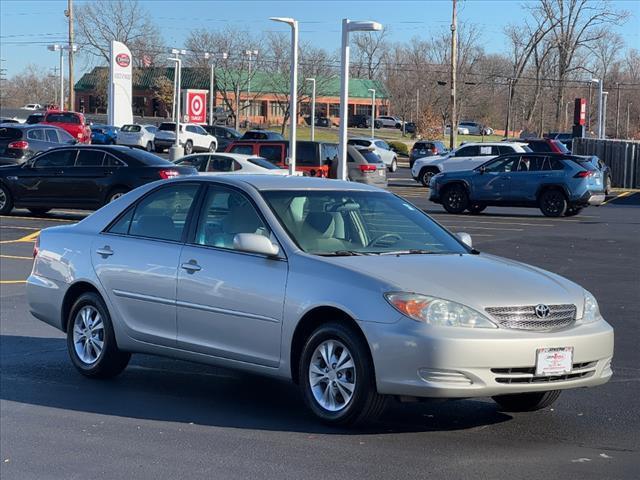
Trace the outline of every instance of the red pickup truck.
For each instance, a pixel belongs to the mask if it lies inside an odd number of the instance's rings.
[[[84,115],[80,113],[68,111],[58,111],[50,110],[47,111],[43,122],[40,123],[56,126],[65,130],[76,139],[78,143],[91,144],[91,129],[86,123]]]

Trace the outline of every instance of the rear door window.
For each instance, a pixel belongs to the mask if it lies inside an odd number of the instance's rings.
[[[281,163],[283,159],[283,145],[260,145],[258,155],[265,158],[273,163]],[[239,153],[246,153],[241,151],[234,150],[234,152]],[[252,152],[247,152],[248,153]]]
[[[103,161],[105,154],[105,152],[98,150],[83,150],[85,149],[79,151],[76,161],[75,165],[79,167],[99,167],[103,165]]]
[[[46,141],[53,143],[59,143],[60,141],[58,136],[58,132],[52,128],[49,128],[44,130],[46,138]],[[70,139],[72,138],[71,136]]]
[[[31,140],[42,141],[46,141],[45,133],[43,129],[37,128],[39,129],[32,129],[28,131],[27,132],[27,139]]]
[[[499,154],[502,155],[506,154],[515,153],[515,151],[513,148],[513,147],[505,145],[499,145],[498,148]]]
[[[461,148],[456,152],[455,156],[458,157],[463,157],[478,156],[480,155],[480,151],[478,146],[467,146]]]
[[[46,153],[39,157],[34,164],[35,168],[56,168],[71,167],[74,165],[77,152],[76,150],[57,150],[52,152]]]

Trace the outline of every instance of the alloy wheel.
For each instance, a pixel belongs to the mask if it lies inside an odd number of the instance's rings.
[[[563,200],[560,194],[554,193],[555,194],[550,194],[546,196],[544,202],[546,211],[552,214],[556,214],[562,210],[562,204]]]
[[[345,409],[352,399],[356,388],[356,375],[355,364],[351,353],[344,344],[337,340],[331,339],[320,343],[314,352],[309,365],[309,384],[314,398],[319,405],[326,410],[333,412],[337,412]]]
[[[104,348],[105,333],[103,320],[99,312],[94,306],[86,305],[79,310],[74,320],[73,331],[73,337],[74,349],[77,356],[84,364],[91,365],[95,363],[100,357]]]
[[[5,206],[7,201],[7,197],[3,189],[1,187],[0,190],[0,212]]]
[[[124,192],[116,192],[118,193],[114,193],[110,198],[109,203],[112,202],[116,200],[124,195]]]

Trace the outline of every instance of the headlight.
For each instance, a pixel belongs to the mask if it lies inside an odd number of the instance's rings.
[[[597,321],[601,316],[598,304],[595,298],[591,293],[584,289],[584,305],[582,319],[581,318],[582,323],[591,323]]]
[[[437,326],[447,326],[477,328],[497,328],[497,326],[486,317],[480,313],[470,308],[458,303],[438,298],[418,294],[408,293],[388,293],[384,296],[390,304],[401,313],[406,316],[415,320]]]

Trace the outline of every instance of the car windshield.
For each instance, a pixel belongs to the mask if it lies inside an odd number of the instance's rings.
[[[550,140],[551,142],[555,144],[555,146],[559,149],[561,153],[570,153],[570,151],[563,143],[558,140]]]
[[[174,123],[164,122],[166,123],[162,123],[159,127],[159,130],[164,131],[170,131],[175,132],[176,126],[176,124]]]
[[[384,192],[366,191],[286,190],[282,191],[266,191],[261,194],[296,244],[307,253],[326,256],[405,254],[461,254],[469,252],[455,237],[438,225],[419,209],[397,196]]]
[[[122,132],[140,132],[141,128],[139,125],[124,125],[121,129]]]
[[[281,168],[277,166],[270,162],[266,159],[261,157],[252,157],[247,159],[248,162],[266,169],[272,170],[275,169],[279,169]]]

